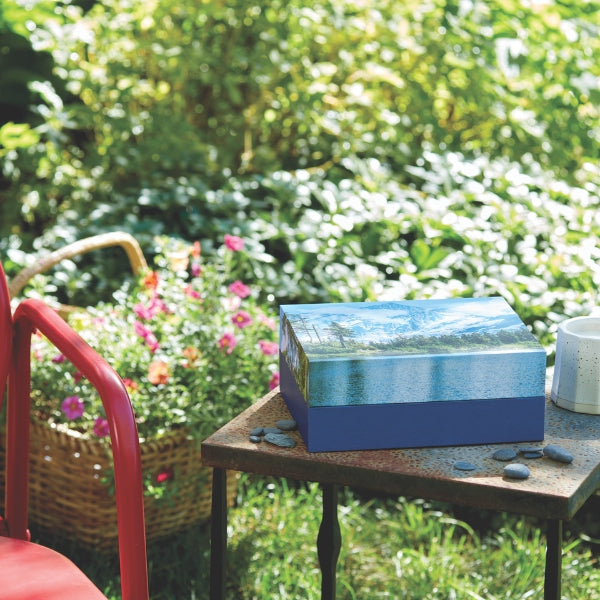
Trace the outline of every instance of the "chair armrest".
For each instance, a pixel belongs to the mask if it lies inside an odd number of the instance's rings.
[[[98,392],[103,403],[109,427],[113,454],[123,600],[147,600],[148,593],[142,473],[139,440],[133,410],[125,387],[117,373],[52,309],[39,300],[29,299],[20,303],[14,314],[13,362],[9,378],[9,391],[7,407],[7,479],[6,517],[11,537],[27,538],[27,507],[21,499],[27,497],[27,467],[29,442],[31,334],[37,328],[89,380]],[[15,465],[11,457],[19,457],[20,464]]]

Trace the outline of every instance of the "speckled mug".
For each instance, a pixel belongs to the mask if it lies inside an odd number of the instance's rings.
[[[558,327],[556,351],[556,359],[551,392],[551,400],[559,406],[577,412],[591,414],[600,414],[600,317],[586,316],[569,319],[562,322]]]

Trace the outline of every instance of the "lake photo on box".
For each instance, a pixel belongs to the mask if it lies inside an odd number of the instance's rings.
[[[401,359],[388,357],[365,360],[316,360],[311,366],[309,385],[311,406],[328,405],[347,405],[410,402],[452,401],[466,398],[489,399],[501,397],[508,398],[529,396],[541,374],[519,355],[505,352],[496,354],[484,353],[468,355],[426,355],[406,356]]]

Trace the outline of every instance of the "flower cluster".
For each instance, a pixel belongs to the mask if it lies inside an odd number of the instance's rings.
[[[142,274],[136,284],[127,284],[115,294],[115,302],[79,311],[69,317],[70,325],[112,365],[123,379],[131,397],[141,438],[155,437],[176,427],[186,426],[194,437],[203,439],[269,390],[278,385],[277,358],[278,352],[276,319],[260,306],[255,290],[234,275],[243,271],[244,240],[236,236],[226,234],[223,246],[216,252],[217,260],[205,262],[199,242],[191,246],[169,238],[158,240],[154,269]],[[37,334],[32,344],[32,384],[34,409],[38,417],[101,438],[108,435],[107,423],[99,397],[86,379],[41,336]]]

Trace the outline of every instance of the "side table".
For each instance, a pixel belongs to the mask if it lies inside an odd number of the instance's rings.
[[[323,514],[317,542],[318,555],[322,574],[322,600],[335,600],[335,571],[341,544],[340,530],[337,518],[337,486],[350,486],[377,492],[441,501],[462,505],[539,517],[548,520],[544,600],[561,600],[561,566],[563,522],[572,518],[586,501],[600,486],[600,417],[573,413],[557,407],[547,399],[544,443],[503,444],[454,447],[344,452],[309,453],[298,432],[291,432],[297,443],[293,449],[280,448],[264,442],[256,444],[249,441],[249,432],[257,426],[274,426],[278,420],[291,418],[280,392],[276,388],[208,438],[202,444],[202,462],[214,469],[211,532],[211,600],[224,600],[227,533],[227,516],[225,472],[231,470],[321,483],[323,491]],[[522,447],[557,443],[576,457],[571,464],[561,464],[545,458],[527,461],[531,474],[525,481],[503,478],[503,464],[491,458],[494,451],[503,447]],[[469,461],[478,467],[473,471],[459,471],[454,466],[457,461]]]

